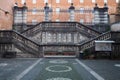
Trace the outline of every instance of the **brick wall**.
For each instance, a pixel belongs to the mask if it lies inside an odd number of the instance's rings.
[[[62,13],[56,14],[55,9],[56,11],[56,8],[66,9],[66,10],[70,7],[70,3],[68,3],[68,0],[60,0],[60,3],[56,3],[56,0],[48,0],[48,2],[49,6],[50,6],[52,7],[54,12],[53,12],[51,16],[52,20],[52,21],[56,21],[58,19],[61,21],[68,21],[69,19],[69,14],[67,13]],[[94,5],[95,7],[95,3],[96,3],[97,3],[99,7],[103,7],[104,5],[104,0],[96,0],[96,1],[94,4],[94,2],[91,1],[93,0],[84,0],[84,2],[82,3],[80,3],[80,0],[72,0],[73,4],[74,2],[75,9],[76,9],[80,10],[78,9],[83,8],[86,10],[89,9],[93,9]],[[75,13],[75,21],[78,21],[79,23],[80,19],[83,19],[85,23],[86,22],[92,22],[93,18],[94,17],[92,13],[86,13],[82,14],[78,13]],[[43,9],[45,5],[44,0],[36,0],[36,2],[37,3],[33,4],[32,0],[26,0],[27,5],[28,9],[32,9],[31,10],[34,8],[38,9],[42,8]],[[33,21],[31,20],[37,20],[39,22],[44,20],[44,13],[37,12],[36,14],[33,14],[29,12],[28,15],[28,20],[26,21],[31,22]],[[107,5],[108,3],[109,10],[109,14],[117,12],[116,11],[116,7],[117,5],[116,0],[108,0]],[[16,0],[17,3],[18,1],[18,6],[22,6],[24,4],[21,4],[22,0]]]
[[[9,12],[9,14],[5,14],[3,10],[2,12],[0,9],[0,30],[8,30],[12,29],[12,25],[13,21],[12,23],[13,16],[12,18],[13,14],[12,13],[12,8],[14,4],[14,0],[0,0],[0,7],[1,9]]]

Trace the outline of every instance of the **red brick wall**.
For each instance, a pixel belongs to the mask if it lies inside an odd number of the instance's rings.
[[[60,3],[56,3],[56,0],[48,0],[48,4],[52,6],[53,10],[56,11],[54,10],[58,7],[62,9],[68,9],[70,7],[70,3],[68,3],[68,0],[60,0]],[[72,0],[76,9],[80,9],[82,7],[92,9],[95,5],[95,3],[92,3],[92,0],[84,0],[84,2],[82,3],[80,3],[80,0]],[[32,0],[26,0],[26,1],[28,8],[28,9],[32,9],[34,7],[38,9],[43,8],[44,8],[45,5],[44,0],[36,0],[37,2],[38,3],[34,4],[33,5]],[[86,14],[80,14],[76,13],[75,16],[75,21],[78,21],[79,23],[80,19],[84,19],[85,22],[90,21],[92,21],[93,17],[93,14],[87,13],[89,14],[84,13]],[[56,21],[54,20],[59,19],[61,21],[65,21],[69,20],[69,14],[65,13],[67,14],[63,13],[57,14],[56,13],[55,11],[52,15],[52,21]],[[28,22],[31,22],[33,18],[34,19],[38,21],[38,22],[44,20],[44,14],[42,13],[38,13],[34,15],[33,14],[29,12],[28,15]],[[108,0],[109,11],[110,15],[111,13],[115,13],[116,9],[116,0]],[[103,7],[104,5],[104,0],[96,0],[96,4],[97,3],[99,7]],[[22,0],[16,0],[17,3],[18,1],[18,5],[21,6],[22,6],[21,1]],[[87,20],[85,19],[88,18]]]
[[[12,8],[14,4],[14,0],[0,0],[0,8],[4,10],[9,12],[11,14],[7,14],[7,15],[2,11],[0,9],[0,30],[8,30],[12,29],[12,25],[13,21],[12,18],[13,20]]]

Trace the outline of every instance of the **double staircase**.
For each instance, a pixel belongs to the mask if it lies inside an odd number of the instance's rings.
[[[49,28],[49,26],[53,27],[54,26],[61,27],[65,26],[63,27],[70,27],[72,24],[73,28],[78,28],[74,30],[81,32],[85,35],[90,37],[90,40],[85,41],[84,43],[80,43],[75,45],[76,46],[79,48],[79,51],[83,51],[90,48],[95,46],[95,40],[107,40],[111,39],[111,33],[110,31],[102,34],[84,25],[77,22],[40,22],[40,23],[26,30],[21,33],[17,32],[13,30],[12,31],[10,30],[0,31],[0,39],[1,37],[0,44],[0,50],[1,54],[3,51],[3,53],[9,51],[7,52],[12,51],[14,51],[14,47],[12,46],[14,46],[20,50],[24,53],[28,53],[29,54],[34,55],[34,57],[44,57],[43,50],[43,46],[45,45],[41,45],[34,41],[29,38],[32,37],[39,33],[41,31],[45,30],[44,27],[44,26],[48,26]],[[47,46],[46,44],[45,46]]]

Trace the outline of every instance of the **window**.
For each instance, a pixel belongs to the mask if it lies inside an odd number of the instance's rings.
[[[44,0],[44,3],[48,3],[48,0]]]
[[[56,0],[56,3],[60,3],[60,0]]]
[[[56,13],[59,13],[60,12],[60,8],[56,8]]]
[[[107,0],[104,0],[104,3],[107,3]]]
[[[32,24],[35,25],[37,22],[37,20],[32,20]]]
[[[72,0],[68,0],[68,3],[72,3]]]
[[[36,0],[32,0],[33,4],[36,4]]]
[[[91,22],[90,21],[90,18],[88,14],[85,18],[87,23]]]
[[[96,3],[96,0],[92,0],[92,3]]]
[[[80,0],[80,3],[83,3],[84,1],[85,0]]]
[[[119,3],[119,0],[116,0],[116,3]]]
[[[36,14],[37,10],[36,12],[36,8],[33,8],[32,13],[32,14]]]
[[[23,5],[26,1],[27,0],[21,0],[21,2]]]
[[[84,8],[80,8],[80,13],[83,14],[84,12]]]
[[[70,19],[68,19],[68,22],[70,22]]]
[[[56,22],[59,22],[61,20],[57,19],[56,18]]]
[[[84,23],[84,19],[80,19],[80,23]]]

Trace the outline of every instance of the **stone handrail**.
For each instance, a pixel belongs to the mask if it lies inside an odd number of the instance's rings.
[[[88,49],[94,46],[95,46],[95,40],[107,40],[111,38],[111,34],[110,31],[105,33],[104,33],[100,35],[99,36],[92,39],[88,41],[81,44],[79,44],[80,51],[85,51],[83,50]]]
[[[77,22],[40,22],[39,24],[35,25],[35,26],[28,29],[21,33],[24,35],[29,36],[27,37],[31,36],[35,36],[34,35],[42,30],[46,29],[46,30],[50,28],[48,27],[55,27],[55,28],[59,27],[63,27],[67,28],[70,27],[75,30],[78,31],[80,31],[84,33],[89,34],[92,36],[97,36],[101,34],[101,33],[97,31],[82,24]]]

